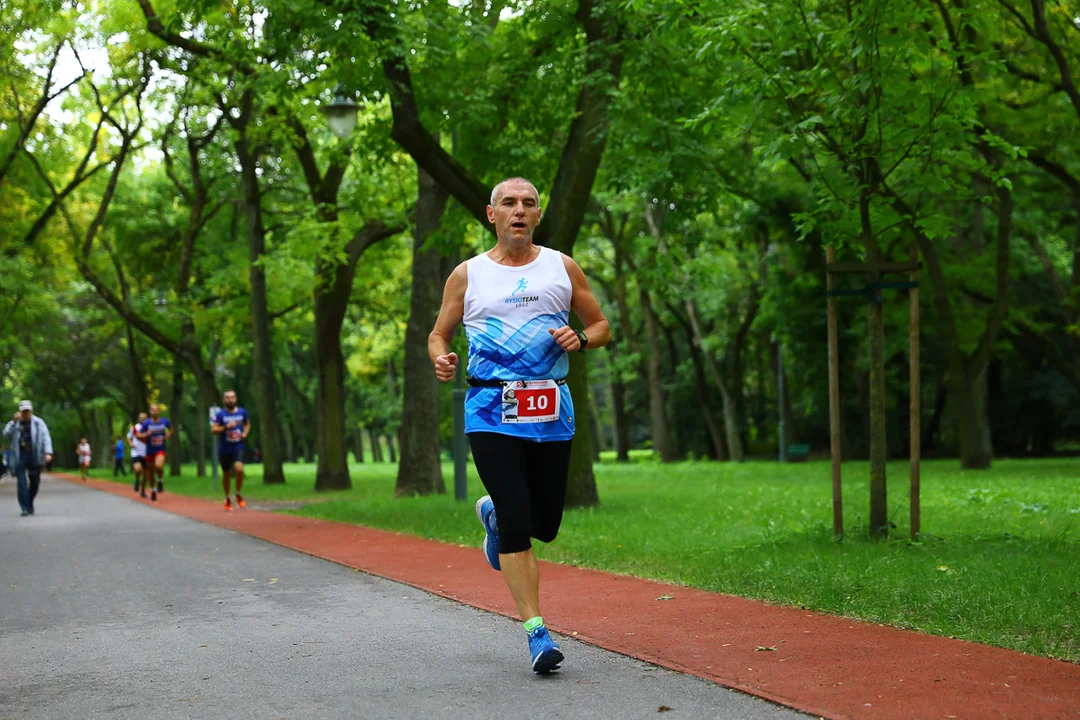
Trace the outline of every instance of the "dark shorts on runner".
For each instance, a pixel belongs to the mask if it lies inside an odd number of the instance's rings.
[[[164,456],[166,452],[165,448],[148,448],[146,456],[145,456],[147,460],[153,460],[158,455]]]
[[[133,468],[139,466],[145,466],[146,463],[145,456],[132,456],[131,461]]]
[[[236,462],[243,462],[244,446],[240,445],[239,447],[233,448],[219,448],[219,459],[221,470],[232,471]]]
[[[553,541],[558,534],[563,514],[571,450],[571,440],[539,442],[497,433],[475,432],[468,435],[476,469],[495,506],[501,554],[521,552],[531,548],[531,537],[546,543]]]

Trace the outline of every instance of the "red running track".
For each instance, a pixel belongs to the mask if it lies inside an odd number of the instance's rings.
[[[597,646],[696,676],[820,716],[839,718],[1080,718],[1080,666],[1007,650],[642,579],[542,562],[542,602],[546,624],[553,630]],[[479,550],[365,527],[252,510],[224,512],[219,503],[165,493],[153,508],[236,531],[485,610],[515,618],[516,610],[500,575],[487,566]],[[59,478],[141,502],[127,485],[56,474]]]

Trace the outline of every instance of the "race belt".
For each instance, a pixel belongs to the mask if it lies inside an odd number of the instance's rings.
[[[466,377],[470,387],[501,388],[502,423],[536,423],[551,422],[559,419],[560,405],[559,386],[566,385],[566,379],[520,380],[480,380],[470,377]]]

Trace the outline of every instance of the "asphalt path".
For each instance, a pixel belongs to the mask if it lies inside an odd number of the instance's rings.
[[[495,719],[598,718],[698,718],[797,718],[801,714],[716,685],[558,636],[567,660],[560,672],[540,678],[529,671],[527,644],[519,623],[246,536],[160,511],[118,497],[45,478],[33,517],[20,518],[12,480],[0,486],[0,718],[386,718],[491,718]]]

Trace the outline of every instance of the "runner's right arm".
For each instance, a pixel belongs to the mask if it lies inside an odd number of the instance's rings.
[[[451,342],[457,328],[463,318],[465,293],[468,283],[467,265],[463,262],[456,267],[446,282],[442,303],[434,328],[429,336],[428,343],[429,356],[434,366],[437,378],[443,382],[450,382],[455,377],[458,358],[456,353],[450,352]]]

